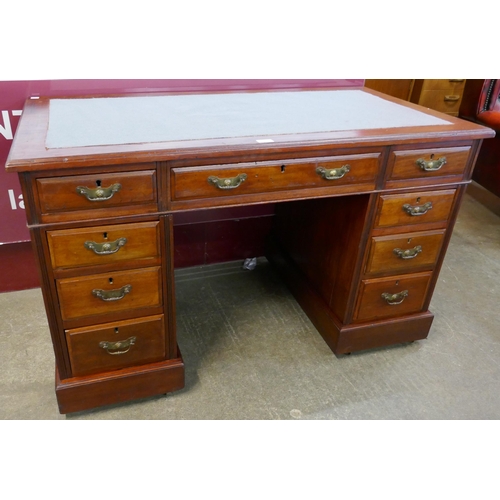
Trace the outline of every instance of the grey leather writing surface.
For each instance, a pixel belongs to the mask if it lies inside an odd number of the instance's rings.
[[[448,122],[425,113],[404,107],[360,90],[339,90],[333,91],[275,92],[157,96],[54,99],[50,101],[48,130],[46,140],[46,148],[57,148],[161,142],[240,137],[248,136],[277,141],[280,135],[416,126],[448,125]]]

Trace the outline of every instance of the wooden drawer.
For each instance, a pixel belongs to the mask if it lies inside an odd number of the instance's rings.
[[[66,335],[72,372],[72,376],[81,376],[159,361],[165,358],[166,349],[165,340],[165,328],[163,315],[110,323],[87,327],[66,330]]]
[[[268,162],[259,162],[223,165],[173,168],[171,172],[172,180],[172,200],[180,200],[231,196],[307,188],[344,186],[351,184],[368,184],[374,188],[379,166],[380,152],[367,154],[314,158]]]
[[[435,110],[454,115],[458,113],[462,97],[462,94],[454,91],[442,90],[423,90],[420,96],[419,103],[421,105]]]
[[[455,197],[456,189],[451,190],[429,191],[416,192],[403,194],[396,194],[380,195],[379,202],[375,224],[376,227],[382,227],[399,226],[435,222],[446,221],[450,214]]]
[[[366,280],[362,281],[357,308],[354,319],[356,321],[365,321],[404,315],[422,311],[427,294],[428,285],[431,277],[431,273],[425,273]]]
[[[39,200],[40,213],[45,214],[86,210],[107,209],[135,205],[140,205],[157,202],[156,175],[155,170],[143,170],[112,173],[40,178],[36,180]],[[112,215],[106,212],[103,216]]]
[[[465,86],[465,79],[428,79],[424,80],[423,87],[424,90],[445,90],[449,92],[462,94],[463,90]]]
[[[436,262],[440,252],[444,235],[444,231],[428,231],[376,237],[372,237],[366,270],[366,274],[372,274],[409,272],[413,272],[417,269],[425,268],[432,269]]]
[[[410,150],[393,151],[391,157],[389,164],[390,174],[389,179],[394,180],[404,179],[427,178],[442,176],[463,175],[469,156],[470,150],[470,146],[463,147]]]
[[[59,297],[61,313],[63,320],[106,314],[126,310],[157,306],[162,305],[161,276],[159,267],[112,272],[103,274],[57,280],[57,286]]]
[[[85,266],[106,264],[128,260],[155,258],[160,257],[159,232],[159,221],[142,223],[122,224],[93,227],[51,231],[46,232],[49,246],[52,265],[54,269],[59,269]]]

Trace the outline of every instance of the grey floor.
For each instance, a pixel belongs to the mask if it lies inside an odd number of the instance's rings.
[[[177,275],[178,338],[186,365],[186,386],[183,390],[164,396],[63,416],[58,413],[54,390],[54,362],[40,289],[0,294],[0,418],[6,420],[105,419],[218,419],[319,419],[415,420],[444,419],[500,419],[500,413],[500,219],[500,200],[476,185],[471,185],[465,198],[431,305],[435,319],[428,339],[410,344],[337,357],[331,352],[290,294],[264,260],[252,271],[242,271],[240,262],[179,271]]]

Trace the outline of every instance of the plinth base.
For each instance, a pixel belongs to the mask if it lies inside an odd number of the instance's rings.
[[[56,395],[61,415],[91,409],[102,406],[130,401],[175,391],[184,388],[184,362],[178,349],[178,358],[171,360],[148,364],[101,374],[83,377],[77,377],[61,380],[56,368]]]

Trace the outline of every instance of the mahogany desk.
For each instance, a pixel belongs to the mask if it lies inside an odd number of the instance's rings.
[[[28,223],[39,266],[43,294],[56,360],[56,393],[61,414],[178,390],[184,386],[184,366],[176,338],[172,219],[175,212],[271,203],[277,204],[266,256],[282,274],[290,289],[332,350],[339,354],[426,338],[434,317],[428,309],[459,207],[483,138],[493,137],[492,130],[364,89],[181,95],[114,96],[27,100],[7,164],[7,171],[20,173]]]

